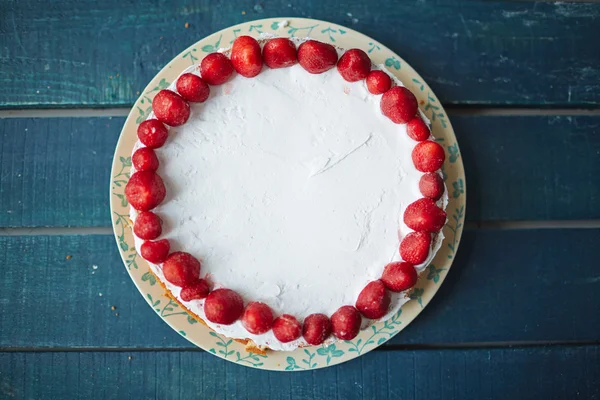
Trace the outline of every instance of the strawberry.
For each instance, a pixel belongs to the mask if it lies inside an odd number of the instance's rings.
[[[327,71],[336,65],[338,59],[337,50],[331,45],[313,40],[309,40],[299,45],[297,54],[300,65],[307,71],[312,74],[319,74]]]
[[[159,121],[155,119],[151,119],[144,121],[138,126],[137,133],[139,140],[147,147],[154,149],[163,146],[167,139],[168,135],[168,131],[166,127]]]
[[[170,248],[170,242],[166,239],[155,241],[147,241],[142,244],[141,249],[141,256],[146,260],[152,263],[157,264],[164,262],[169,252]]]
[[[422,172],[433,172],[441,168],[445,160],[445,153],[441,145],[433,141],[427,140],[428,141],[419,142],[412,151],[412,159],[416,169]]]
[[[445,191],[443,179],[439,174],[435,173],[428,173],[423,175],[420,179],[419,184],[419,188],[423,196],[430,198],[436,201],[440,199]]]
[[[409,137],[416,141],[423,141],[429,138],[431,134],[429,128],[425,123],[419,116],[415,116],[414,118],[410,120],[407,124],[407,133]]]
[[[264,45],[262,54],[263,56],[264,62],[268,67],[273,69],[289,67],[297,63],[297,52],[295,44],[287,38],[275,38],[270,40]]]
[[[422,263],[426,260],[430,250],[431,242],[431,234],[427,232],[411,232],[403,239],[400,245],[400,255],[404,261],[417,265]]]
[[[432,233],[441,230],[446,221],[446,213],[436,205],[434,201],[428,198],[422,198],[410,204],[406,209],[404,213],[404,223],[410,228],[416,231],[423,231]]]
[[[210,94],[210,89],[208,84],[199,76],[191,73],[185,73],[179,77],[176,83],[176,87],[178,92],[183,99],[189,102],[196,102],[201,103],[207,100]]]
[[[199,279],[186,286],[181,290],[180,294],[181,300],[188,302],[192,300],[202,299],[207,297],[210,291],[208,283],[203,279]]]
[[[359,295],[355,306],[365,318],[378,319],[384,316],[388,311],[391,300],[390,296],[381,280],[377,280],[368,283]]]
[[[148,211],[143,211],[137,214],[135,221],[133,231],[136,236],[141,239],[148,240],[152,240],[157,238],[162,232],[161,219],[157,215],[152,212]]]
[[[371,69],[371,61],[368,55],[363,50],[357,49],[349,49],[341,56],[337,64],[338,71],[345,81],[354,82],[367,78]]]
[[[320,345],[330,336],[332,329],[330,320],[326,315],[316,313],[308,316],[304,319],[302,335],[308,344],[315,345]]]
[[[233,323],[241,316],[244,309],[243,305],[243,301],[240,295],[233,290],[221,288],[211,292],[206,299],[204,305],[204,311],[207,319],[212,322],[218,324],[229,325]]]
[[[249,36],[241,36],[234,40],[231,52],[231,62],[235,70],[241,75],[249,78],[257,76],[260,72],[262,68],[263,62],[261,54],[261,49],[257,41],[253,38]]]
[[[274,335],[280,342],[285,343],[298,339],[301,335],[302,331],[302,327],[295,317],[288,314],[284,314],[275,319],[272,327]]]
[[[224,55],[220,53],[211,53],[204,58],[201,63],[200,68],[202,79],[210,85],[219,85],[225,83],[230,78],[234,71],[231,61]]]
[[[184,124],[188,119],[190,115],[190,108],[189,103],[176,93],[169,90],[161,90],[154,98],[152,102],[152,109],[157,119],[170,126],[179,126]]]
[[[331,320],[333,335],[342,340],[351,340],[356,337],[360,330],[362,319],[360,314],[356,308],[352,306],[347,305],[341,307],[331,316]]]
[[[413,119],[416,114],[418,109],[418,105],[416,97],[407,88],[399,86],[395,86],[384,93],[381,99],[380,107],[383,114],[395,123],[398,124],[406,123]]]
[[[166,280],[175,285],[180,287],[184,287],[191,284],[200,278],[201,263],[197,259],[190,254],[185,252],[174,252],[168,256],[163,265],[162,271]]]
[[[148,211],[152,209],[162,202],[166,194],[166,190],[163,182],[159,175],[152,171],[139,171],[132,175],[125,188],[125,194],[130,204],[137,210],[144,211]]]
[[[270,330],[273,324],[273,314],[269,306],[261,302],[250,302],[246,307],[242,316],[242,323],[248,332],[255,334],[262,334]]]
[[[159,166],[159,161],[153,149],[146,147],[142,147],[135,151],[132,157],[132,161],[133,165],[137,171],[144,171],[148,170],[151,171],[155,171]]]
[[[366,79],[367,89],[368,87],[369,92],[376,95],[384,93],[390,89],[392,82],[390,76],[386,73],[382,71],[378,70],[374,70],[369,73]]]
[[[400,292],[408,289],[412,287],[416,284],[418,278],[417,273],[413,265],[407,262],[394,262],[387,265],[384,269],[381,280],[388,290],[395,292]]]

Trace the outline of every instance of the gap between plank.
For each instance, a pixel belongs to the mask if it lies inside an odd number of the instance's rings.
[[[562,116],[600,116],[600,108],[581,109],[573,108],[541,108],[519,107],[506,107],[471,105],[458,106],[450,105],[446,105],[445,109],[449,116]],[[93,117],[125,117],[130,113],[131,107],[124,107],[122,108],[86,109],[85,108],[63,109],[35,109],[13,110],[0,110],[0,118],[38,118]]]

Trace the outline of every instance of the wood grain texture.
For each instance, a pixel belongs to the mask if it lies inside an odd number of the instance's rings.
[[[485,230],[466,230],[451,272],[432,302],[407,329],[390,341],[392,345],[435,345],[492,342],[600,342],[600,314],[596,311],[600,300],[600,273],[598,269],[600,230],[580,230],[499,231]],[[3,277],[0,282],[0,349],[71,348],[188,348],[194,347],[165,325],[146,303],[131,281],[121,262],[114,237],[106,235],[87,236],[28,236],[0,237],[0,267]]]
[[[534,399],[554,400],[573,399],[592,400],[600,397],[600,346],[578,347],[570,346],[546,348],[421,351],[376,351],[335,367],[310,372],[288,373],[260,371],[226,362],[206,353],[192,352],[114,352],[0,353],[0,397],[37,400],[77,398],[96,399],[279,399],[432,399],[485,400],[514,398],[519,400]]]
[[[504,104],[581,106],[598,105],[600,98],[600,53],[589,41],[600,34],[600,3],[498,2],[479,2],[447,0],[392,3],[381,0],[368,3],[360,0],[345,1],[343,7],[334,2],[277,0],[261,3],[251,0],[213,2],[208,0],[157,2],[148,0],[64,1],[50,3],[38,0],[0,2],[0,108],[131,105],[152,77],[169,61],[187,47],[206,35],[238,23],[269,17],[294,16],[316,18],[351,27],[383,43],[404,58],[423,76],[443,102],[457,104]]]
[[[578,116],[478,117],[456,116],[452,120],[461,149],[467,175],[468,193],[467,220],[473,221],[599,219],[600,185],[596,184],[600,171],[600,116]],[[108,199],[111,161],[124,118],[10,118],[0,120],[0,165],[1,169],[0,190],[0,227],[89,227],[110,226]]]

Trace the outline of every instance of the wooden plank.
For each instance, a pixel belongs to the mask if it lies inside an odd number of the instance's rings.
[[[292,5],[288,0],[271,1],[267,4],[246,1],[226,2],[214,7],[209,0],[196,1],[192,6],[183,0],[171,1],[168,7],[150,0],[136,1],[111,0],[96,2],[69,0],[49,4],[40,0],[23,0],[1,4],[0,9],[0,83],[0,107],[86,107],[131,105],[153,76],[172,58],[202,37],[235,24],[262,18],[292,15],[312,17],[351,27],[370,36],[396,51],[420,72],[443,102],[457,104],[598,105],[600,97],[600,54],[590,41],[599,35],[600,3],[501,2],[478,2],[447,0],[411,3],[391,3],[380,0],[366,4],[360,0],[346,1],[342,10],[337,4],[311,0]],[[65,15],[77,15],[64,24]]]
[[[484,117],[458,116],[452,119],[460,145],[467,175],[468,196],[467,219],[471,221],[600,219],[600,185],[595,184],[600,173],[600,165],[597,161],[600,153],[600,116],[573,116]],[[0,227],[37,227],[41,226],[70,227],[110,226],[108,199],[111,161],[124,118],[9,118],[0,120],[0,165],[2,172],[0,183]]]
[[[376,351],[341,365],[323,370],[295,373],[284,373],[255,370],[223,361],[208,353],[191,351],[177,352],[86,352],[0,353],[0,397],[13,398],[50,399],[82,398],[91,399],[187,399],[194,398],[217,399],[416,399],[549,399],[597,399],[600,395],[600,346],[545,348],[487,349],[426,351]]]
[[[467,229],[452,270],[430,306],[404,331],[391,341],[391,345],[434,345],[491,342],[600,342],[600,314],[596,311],[600,300],[600,278],[598,269],[600,229],[581,230],[496,231]],[[68,348],[192,348],[190,344],[173,331],[157,317],[135,288],[121,262],[113,237],[106,235],[87,236],[24,236],[0,237],[0,268],[3,272],[0,287],[0,349]]]

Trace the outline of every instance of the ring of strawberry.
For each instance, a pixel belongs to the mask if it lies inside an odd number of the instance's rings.
[[[200,66],[200,75],[189,73],[181,74],[175,85],[177,92],[162,89],[155,97],[152,104],[155,119],[145,120],[138,128],[139,141],[146,146],[137,150],[133,157],[133,163],[136,170],[126,188],[126,196],[133,207],[140,211],[134,226],[135,235],[146,240],[141,247],[142,257],[153,263],[163,263],[162,271],[167,281],[182,288],[180,295],[183,301],[204,299],[204,310],[207,320],[220,324],[231,324],[240,319],[248,332],[261,335],[272,329],[276,338],[284,343],[297,339],[302,335],[307,343],[318,346],[332,334],[340,340],[351,340],[359,333],[362,320],[361,313],[365,318],[379,319],[389,312],[390,296],[388,291],[399,292],[414,287],[418,275],[413,265],[424,262],[430,252],[431,232],[438,232],[446,221],[446,213],[433,202],[440,199],[445,189],[440,176],[435,171],[439,170],[445,159],[443,148],[433,141],[427,140],[431,135],[429,128],[419,115],[417,100],[407,88],[400,86],[392,87],[392,80],[385,72],[377,70],[371,71],[371,62],[367,54],[359,49],[349,49],[338,59],[337,50],[331,45],[313,40],[305,41],[297,48],[289,38],[276,38],[268,40],[262,50],[256,40],[246,35],[236,38],[229,58],[221,53],[211,53],[203,59]],[[368,91],[374,94],[383,94],[380,103],[382,113],[396,124],[407,124],[407,135],[418,142],[412,153],[413,162],[419,171],[427,172],[420,181],[420,190],[425,197],[409,205],[404,214],[404,224],[416,231],[404,237],[399,250],[404,262],[396,262],[386,265],[381,278],[366,285],[357,298],[356,306],[342,306],[329,318],[323,314],[312,314],[306,317],[302,326],[295,317],[286,314],[274,319],[271,309],[265,303],[251,302],[244,307],[243,299],[234,291],[223,288],[210,292],[209,283],[200,278],[200,262],[188,253],[182,252],[169,253],[169,241],[165,239],[153,241],[161,234],[161,221],[157,215],[149,211],[161,203],[165,196],[164,183],[155,172],[160,166],[153,150],[165,144],[168,136],[167,126],[178,126],[184,124],[190,116],[190,102],[205,102],[210,94],[210,85],[224,84],[235,72],[246,77],[257,77],[265,63],[269,68],[286,68],[298,62],[309,74],[320,74],[336,66],[340,74],[346,81],[353,82],[364,80]]]

